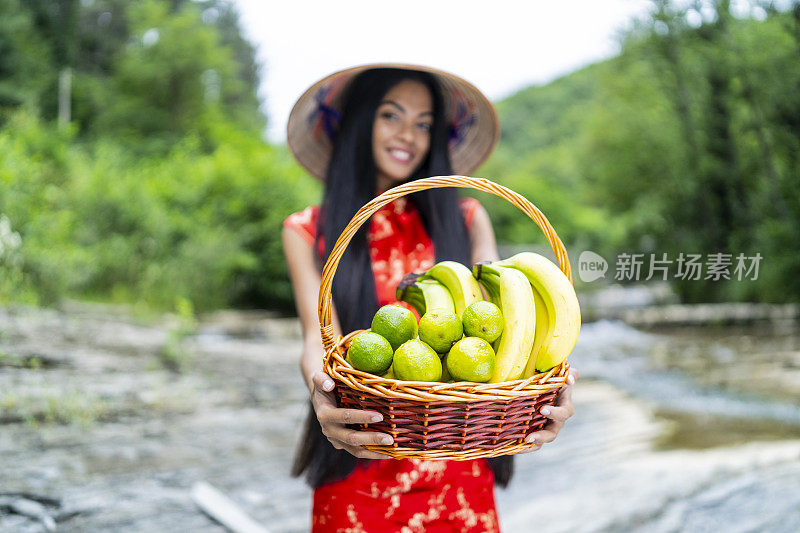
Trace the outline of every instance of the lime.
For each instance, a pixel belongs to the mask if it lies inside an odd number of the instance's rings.
[[[458,380],[477,382],[488,382],[494,373],[495,365],[495,353],[490,344],[483,339],[475,337],[466,337],[456,343],[448,354],[446,365],[453,379]]]
[[[420,340],[426,343],[439,353],[447,353],[455,343],[463,337],[463,327],[461,322],[457,316],[453,313],[448,311],[436,310],[424,314],[419,321],[419,336]]]
[[[373,317],[371,328],[372,332],[376,333],[384,337],[391,344],[392,350],[396,350],[399,346],[417,336],[417,322],[413,313],[407,308],[394,304],[382,306]]]
[[[466,336],[471,337],[477,337],[485,340],[490,343],[494,342],[502,333],[504,326],[504,320],[501,312],[497,305],[488,301],[477,301],[468,306],[465,310],[462,317],[464,331]]]
[[[442,366],[440,358],[432,348],[423,342],[415,339],[407,342],[400,346],[394,355],[394,361],[392,365],[396,379],[411,381],[437,381],[441,380],[442,374]]]
[[[393,353],[390,343],[382,336],[372,332],[362,332],[355,336],[352,341],[347,353],[348,359],[354,368],[367,372],[378,375],[385,373],[392,363]]]

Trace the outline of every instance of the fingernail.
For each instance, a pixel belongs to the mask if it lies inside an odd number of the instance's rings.
[[[551,412],[549,408],[546,407],[541,409],[541,413],[546,416],[550,414]]]
[[[393,439],[392,437],[386,436],[387,437],[383,437],[381,441],[383,445],[390,445],[393,443]]]
[[[376,414],[377,415],[373,415],[371,420],[374,422],[379,422],[383,420],[383,419],[382,415]]]
[[[325,380],[323,383],[323,389],[327,391],[331,391],[334,386],[334,383],[330,380]]]
[[[567,383],[571,385],[574,384],[575,381],[574,376],[570,375],[569,375],[567,379]]]
[[[536,439],[531,436],[529,436],[526,440],[526,442],[530,444],[534,444],[536,441],[534,440]]]

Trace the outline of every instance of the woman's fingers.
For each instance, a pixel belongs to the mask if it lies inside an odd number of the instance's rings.
[[[392,435],[371,431],[357,431],[346,428],[347,424],[375,423],[383,420],[382,414],[374,411],[344,408],[338,408],[333,395],[330,391],[334,385],[333,381],[325,374],[318,371],[313,377],[314,387],[312,402],[323,433],[335,448],[345,450],[357,457],[368,459],[385,459],[389,456],[368,450],[362,447],[368,445],[391,445],[393,441]]]
[[[527,453],[533,452],[539,450],[542,446],[542,444],[538,443],[518,453],[522,454]],[[526,441],[527,443],[527,438]]]
[[[317,410],[317,416],[321,423],[329,423],[342,425],[380,422],[383,418],[381,414],[375,411],[371,411],[342,408],[337,408],[330,404],[323,404]]]
[[[531,443],[535,443],[540,446],[544,443],[548,443],[553,441],[556,437],[560,427],[553,430],[547,429],[543,429],[535,432],[531,434],[526,438],[526,442]]]
[[[574,407],[570,401],[569,403],[562,406],[557,405],[551,406],[544,406],[539,412],[546,417],[552,420],[563,424],[566,420],[574,414]]]
[[[390,435],[383,433],[371,431],[359,431],[351,430],[343,428],[334,428],[331,432],[330,437],[346,445],[351,446],[380,445],[392,445],[393,439]]]
[[[321,371],[317,371],[313,376],[312,379],[317,389],[328,392],[334,388],[335,384],[334,382],[328,375]]]
[[[578,371],[570,368],[566,384],[560,391],[558,395],[556,404],[551,406],[547,405],[540,409],[540,413],[550,420],[541,430],[532,433],[526,438],[526,442],[536,444],[523,453],[537,450],[541,448],[542,444],[551,442],[555,439],[567,420],[574,414],[575,410],[572,401],[572,392],[573,386],[579,375]]]

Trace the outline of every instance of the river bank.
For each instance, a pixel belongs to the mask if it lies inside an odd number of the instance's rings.
[[[219,314],[201,322],[199,333],[181,339],[176,349],[174,321],[145,321],[90,308],[64,311],[18,308],[0,310],[0,490],[55,498],[59,505],[43,505],[63,531],[224,531],[194,506],[189,495],[193,483],[204,479],[222,490],[272,532],[305,531],[309,525],[310,491],[287,474],[305,407],[305,392],[296,367],[301,343],[296,321],[261,316],[268,329],[251,327],[253,315]],[[585,324],[571,362],[583,373],[575,392],[576,413],[554,444],[518,458],[516,479],[496,496],[505,532],[530,531],[530,524],[547,524],[548,531],[800,531],[800,412],[796,400],[800,385],[800,336],[797,332],[730,329],[644,333],[616,320]],[[44,531],[41,522],[4,510],[0,504],[0,531]]]

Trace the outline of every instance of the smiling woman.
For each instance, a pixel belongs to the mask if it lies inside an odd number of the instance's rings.
[[[333,393],[334,381],[322,371],[323,350],[317,312],[321,265],[330,255],[336,241],[357,210],[380,192],[421,177],[471,172],[490,155],[500,133],[495,112],[485,96],[466,81],[446,73],[423,67],[395,65],[360,67],[333,74],[311,87],[296,104],[288,125],[288,145],[299,162],[326,183],[322,204],[291,215],[284,223],[284,249],[304,334],[301,369],[310,393],[311,405],[293,474],[305,474],[314,489],[313,531],[397,531],[402,530],[499,531],[492,485],[509,483],[512,468],[511,457],[462,461],[426,461],[390,458],[364,448],[369,444],[393,444],[390,434],[350,430],[348,424],[378,422],[382,416],[374,411],[338,408]],[[404,273],[429,269],[438,261],[451,260],[466,264],[498,258],[493,231],[487,214],[475,199],[459,198],[455,188],[423,190],[385,205],[354,237],[339,262],[332,289],[334,305],[333,322],[336,333],[368,328],[378,307],[395,302],[395,289]],[[532,434],[540,443],[552,440],[571,411],[571,387],[566,387],[559,406],[548,413],[553,422],[542,431]]]

